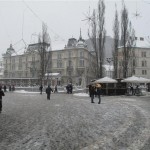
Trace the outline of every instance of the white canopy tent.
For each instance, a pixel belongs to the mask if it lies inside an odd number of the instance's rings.
[[[108,96],[108,84],[111,83],[117,83],[117,80],[113,79],[109,77],[103,77],[105,78],[101,78],[93,82],[96,83],[106,83],[106,93]]]
[[[96,83],[117,83],[117,80],[113,79],[109,77],[103,77],[105,78],[101,78],[93,82]]]
[[[139,82],[142,83],[150,83],[150,79],[145,78],[141,77],[139,77]]]
[[[131,76],[133,77],[129,77],[127,78],[122,80],[121,82],[134,83],[149,83],[150,81],[150,79],[145,78],[141,77]]]
[[[132,77],[129,77],[125,79],[124,78],[121,82],[136,83],[139,81],[139,77],[134,76],[130,76]]]

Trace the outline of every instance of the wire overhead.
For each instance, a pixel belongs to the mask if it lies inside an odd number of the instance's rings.
[[[28,8],[33,15],[42,23],[46,24],[37,14],[37,12],[36,14],[34,10],[33,12],[33,9],[23,0],[22,0],[26,7],[27,8]],[[52,30],[49,26],[47,26],[48,28],[55,36],[56,37],[62,40],[63,41],[64,41],[66,40],[61,37],[55,32],[54,32],[53,28]]]

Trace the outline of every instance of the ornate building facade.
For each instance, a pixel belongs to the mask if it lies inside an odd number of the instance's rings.
[[[90,80],[94,79],[95,77],[94,67],[95,65],[95,56],[89,51],[85,41],[82,39],[81,32],[80,34],[79,41],[74,38],[69,39],[67,44],[63,49],[59,50],[51,50],[50,53],[49,57],[50,57],[46,71],[46,75],[43,82],[46,86],[50,81],[52,85],[57,84],[61,85],[65,85],[70,82],[74,84],[80,85],[84,78],[86,84],[90,82]],[[26,50],[21,54],[16,54],[15,50],[13,48],[11,44],[9,48],[8,48],[5,54],[3,54],[4,75],[2,80],[6,84],[10,84],[26,86],[31,85],[39,85],[40,59],[39,52],[38,54],[37,47],[39,46],[39,42],[35,44],[30,44]],[[48,45],[47,47],[46,46],[47,50],[49,49]]]

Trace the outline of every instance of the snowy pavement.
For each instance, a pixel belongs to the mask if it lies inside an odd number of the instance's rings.
[[[87,94],[52,94],[50,101],[46,99],[46,94],[32,93],[27,93],[22,91],[22,93],[6,93],[6,95],[3,99],[3,111],[0,115],[0,149],[5,150],[81,150],[130,150],[149,150],[150,144],[150,112],[148,109],[144,109],[144,101],[139,100],[135,97],[107,96],[102,97],[102,102],[99,106],[97,97],[95,99],[95,103],[91,105],[90,100]],[[146,101],[145,106],[150,103]]]

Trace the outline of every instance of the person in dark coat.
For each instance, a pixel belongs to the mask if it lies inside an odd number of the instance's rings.
[[[4,92],[6,92],[7,88],[5,84],[4,87]]]
[[[40,94],[42,94],[43,88],[42,84],[39,88],[40,92]]]
[[[89,87],[89,95],[91,98],[91,91],[92,85],[87,86]]]
[[[49,86],[46,88],[47,100],[51,100],[50,99],[51,92],[53,92],[52,88]]]
[[[70,82],[69,88],[69,92],[72,94],[73,87],[71,83]]]
[[[2,110],[2,96],[5,96],[4,91],[3,93],[1,86],[0,89],[0,114]]]
[[[95,86],[92,85],[91,88],[91,93],[90,91],[91,97],[91,103],[94,103],[94,99],[95,91]]]
[[[102,103],[101,102],[101,85],[99,84],[96,85],[96,89],[97,93],[96,91],[97,95],[97,96],[99,100],[98,104]]]
[[[132,95],[134,94],[134,91],[133,86],[130,86],[130,90]]]

